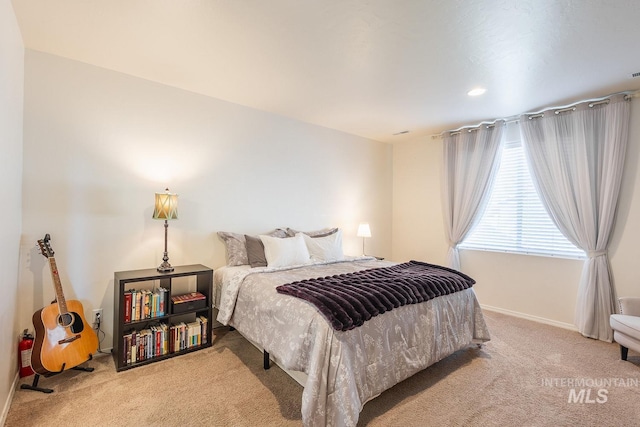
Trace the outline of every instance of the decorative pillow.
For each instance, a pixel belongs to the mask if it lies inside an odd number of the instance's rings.
[[[264,249],[264,245],[259,237],[245,235],[246,245],[246,249],[249,263],[252,268],[257,267],[267,267],[267,262]]]
[[[336,233],[338,230],[338,228],[328,228],[320,230],[312,231],[298,231],[287,227],[286,232],[288,237],[293,237],[298,233],[302,233],[308,236],[313,237],[324,237]]]
[[[303,237],[308,250],[313,261],[337,261],[345,259],[342,246],[342,234],[341,229],[329,235],[322,237],[311,237],[305,234],[300,233]]]
[[[246,248],[246,243],[245,236],[242,234],[227,232],[217,232],[218,236],[222,239],[226,247],[227,259],[227,266],[234,266],[245,265],[249,263]]]
[[[310,255],[302,235],[296,235],[295,237],[283,239],[264,235],[259,236],[264,246],[265,255],[268,267],[283,267],[306,264],[310,263]]]
[[[249,262],[246,245],[246,239],[244,234],[225,232],[217,232],[218,236],[222,239],[226,247],[227,259],[227,265],[232,266],[247,265]],[[265,233],[265,235],[283,238],[288,236],[285,229],[276,229],[268,233]]]

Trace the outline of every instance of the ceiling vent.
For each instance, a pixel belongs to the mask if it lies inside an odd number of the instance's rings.
[[[631,76],[633,78],[640,77],[640,72],[635,72],[637,73],[632,73]]]

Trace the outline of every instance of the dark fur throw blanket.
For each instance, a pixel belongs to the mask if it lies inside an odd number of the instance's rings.
[[[314,305],[325,317],[335,330],[346,331],[361,325],[366,321],[377,315],[404,305],[420,303],[444,295],[467,289],[475,284],[475,280],[460,272],[449,268],[416,261],[412,261],[388,267],[376,268],[350,273],[299,281],[276,287],[279,293],[300,298]]]

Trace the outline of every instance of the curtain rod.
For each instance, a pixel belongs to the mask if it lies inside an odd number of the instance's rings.
[[[475,125],[467,125],[451,130],[446,130],[439,133],[431,135],[431,139],[435,139],[442,138],[446,133],[450,133],[455,136],[465,130],[469,132],[473,132],[486,125],[487,129],[493,127],[500,121],[504,121],[504,125],[511,123],[516,123],[522,115],[526,115],[531,119],[543,117],[545,111],[553,110],[556,115],[561,113],[575,110],[577,105],[589,102],[589,107],[593,107],[604,103],[608,103],[613,96],[624,94],[626,99],[634,98],[640,96],[640,89],[633,91],[626,91],[614,93],[603,97],[583,100],[564,106],[548,107],[538,111],[500,118],[490,121],[481,122]]]

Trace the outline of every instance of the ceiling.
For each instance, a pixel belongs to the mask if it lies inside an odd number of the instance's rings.
[[[471,124],[640,87],[640,77],[631,79],[631,73],[639,72],[640,0],[179,0],[12,0],[26,47],[102,67],[201,94],[383,142],[396,142]],[[480,97],[467,97],[467,92],[478,85],[488,90]]]

